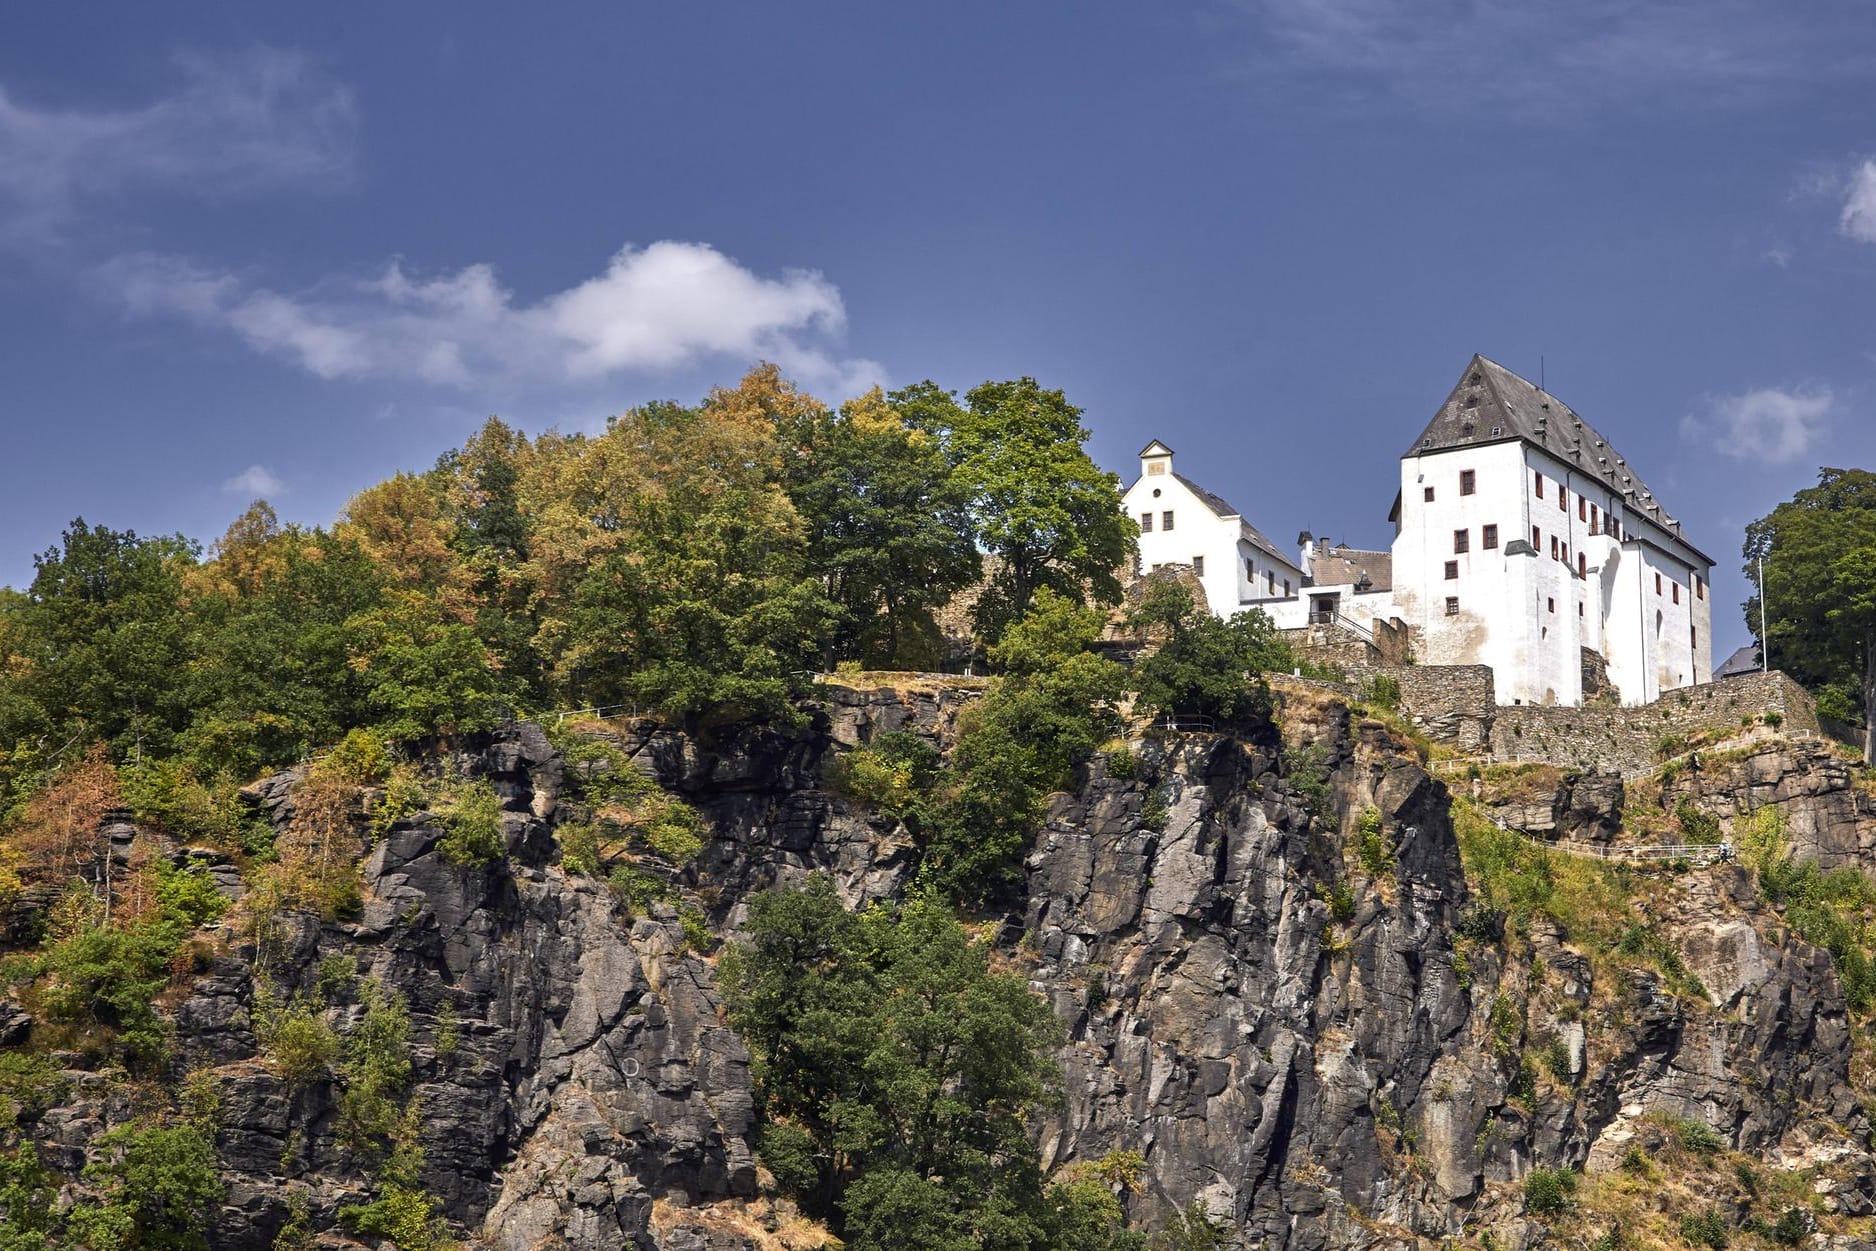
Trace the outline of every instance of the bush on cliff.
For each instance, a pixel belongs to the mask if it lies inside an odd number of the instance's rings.
[[[806,1211],[831,1223],[852,1251],[939,1251],[987,1244],[1068,1250],[1064,1224],[1089,1225],[1086,1194],[1049,1185],[1027,1131],[1028,1118],[1055,1096],[1058,1078],[1051,1056],[1061,1030],[1047,1002],[1030,992],[1021,975],[994,971],[989,953],[936,898],[917,896],[896,909],[880,906],[848,912],[827,877],[815,877],[804,889],[771,891],[751,899],[748,940],[727,952],[723,965],[732,1021],[752,1048],[763,1124],[758,1141],[766,1164]]]

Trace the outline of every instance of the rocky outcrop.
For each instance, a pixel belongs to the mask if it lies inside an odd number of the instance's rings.
[[[1741,819],[1768,808],[1779,812],[1794,855],[1830,868],[1851,864],[1876,865],[1876,795],[1857,784],[1857,767],[1838,750],[1819,739],[1771,739],[1731,753],[1695,753],[1683,768],[1670,770],[1661,787],[1661,806],[1667,812],[1677,811],[1683,803],[1718,819],[1724,832],[1733,836]]]
[[[1533,1238],[1513,1184],[1535,1165],[1611,1168],[1670,1117],[1701,1120],[1731,1145],[1772,1159],[1864,1161],[1868,1126],[1851,1075],[1852,1028],[1829,955],[1794,938],[1735,866],[1651,880],[1632,917],[1638,960],[1583,945],[1537,915],[1521,939],[1467,891],[1447,788],[1380,722],[1353,720],[1342,703],[1290,694],[1287,749],[1273,736],[1174,735],[1136,740],[1125,768],[1098,754],[1050,808],[998,941],[1065,1023],[1063,1102],[1037,1128],[1045,1161],[1061,1166],[1119,1149],[1140,1152],[1145,1170],[1125,1201],[1148,1224],[1195,1201],[1243,1233],[1244,1245],[1298,1250],[1432,1245],[1489,1226],[1506,1246]],[[358,1020],[365,976],[406,998],[428,1190],[487,1249],[754,1251],[785,1220],[755,1154],[749,1054],[724,1020],[714,960],[676,905],[633,909],[557,862],[565,766],[538,729],[523,724],[465,746],[448,765],[501,794],[506,859],[482,871],[439,855],[440,819],[421,812],[391,826],[366,860],[364,908],[343,923],[285,914],[267,934],[223,943],[174,1009],[178,1072],[210,1072],[221,1098],[217,1149],[229,1189],[213,1233],[217,1248],[267,1246],[298,1204],[318,1230],[370,1193],[369,1169],[340,1143],[338,1083],[327,1077],[290,1085],[263,1060],[253,1022],[262,977],[283,997],[321,995],[341,1024]],[[754,729],[708,742],[647,721],[606,730],[637,768],[700,810],[710,837],[676,888],[718,933],[735,930],[751,892],[825,871],[854,904],[903,891],[917,854],[907,833],[828,787],[837,753],[900,729],[946,744],[972,690],[837,688],[800,731]],[[1867,797],[1822,754],[1787,745],[1671,778],[1664,804],[1686,799],[1717,813],[1780,803],[1807,854],[1853,859],[1865,847]],[[1623,820],[1618,776],[1561,771],[1519,799],[1521,819],[1571,841],[1607,839]],[[72,1094],[36,1128],[59,1168],[77,1170],[93,1136],[132,1115],[123,1087],[75,1069]],[[297,771],[249,788],[256,809],[283,825],[291,816]],[[1876,1173],[1839,1168],[1831,1201],[1847,1212],[1876,1201]]]

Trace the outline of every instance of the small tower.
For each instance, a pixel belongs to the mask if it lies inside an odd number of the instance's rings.
[[[1170,477],[1172,473],[1172,464],[1173,450],[1156,439],[1150,442],[1139,452],[1142,478],[1159,477]]]

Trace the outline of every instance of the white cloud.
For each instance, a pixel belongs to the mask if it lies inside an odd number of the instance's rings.
[[[1391,0],[1226,0],[1250,27],[1253,73],[1290,89],[1327,90],[1347,99],[1380,94],[1451,112],[1486,106],[1496,114],[1564,116],[1604,105],[1631,105],[1642,100],[1707,108],[1748,103],[1770,93],[1801,90],[1831,78],[1868,74],[1868,55],[1876,41],[1852,0],[1823,0],[1801,23],[1760,0],[1563,0],[1543,5],[1521,0],[1431,0],[1407,5]]]
[[[1865,159],[1849,177],[1840,217],[1840,229],[1847,235],[1861,242],[1876,243],[1876,160]]]
[[[159,189],[203,196],[245,193],[272,187],[336,185],[349,180],[357,118],[351,92],[319,74],[303,56],[287,51],[257,49],[231,56],[184,55],[176,58],[180,81],[174,92],[139,106],[117,109],[66,108],[23,102],[0,84],[0,236],[34,239],[56,234],[85,204],[129,191]]]
[[[760,276],[706,244],[663,240],[643,248],[625,247],[594,277],[532,303],[518,302],[486,263],[431,277],[413,277],[395,262],[374,279],[323,281],[307,291],[283,293],[172,256],[122,256],[97,271],[104,288],[134,314],[175,316],[232,333],[258,352],[279,357],[325,379],[394,379],[462,388],[549,384],[598,379],[629,371],[667,371],[708,357],[769,358],[806,384],[847,396],[883,378],[875,362],[837,357],[832,349],[845,327],[845,311],[837,288],[816,271],[788,270],[775,277]]]
[[[1682,435],[1692,440],[1709,442],[1719,451],[1736,459],[1773,464],[1791,463],[1806,456],[1837,404],[1830,388],[1795,390],[1763,388],[1711,400],[1704,416],[1689,415],[1682,420]]]
[[[1764,260],[1782,269],[1788,268],[1795,254],[1793,250],[1781,244],[1774,244],[1761,255]]]
[[[262,465],[255,464],[224,481],[221,488],[224,493],[252,498],[276,497],[285,492],[285,485],[276,475]]]

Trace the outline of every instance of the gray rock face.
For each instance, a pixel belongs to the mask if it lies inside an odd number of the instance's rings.
[[[1702,1120],[1735,1146],[1772,1157],[1859,1153],[1868,1127],[1850,1079],[1851,1028],[1829,956],[1790,937],[1734,868],[1661,879],[1645,918],[1683,963],[1677,975],[1617,968],[1539,922],[1515,963],[1505,958],[1504,925],[1467,895],[1446,787],[1392,741],[1384,727],[1336,713],[1315,728],[1331,772],[1329,811],[1310,811],[1275,745],[1196,734],[1139,742],[1132,777],[1109,776],[1100,757],[1055,801],[1026,864],[1026,890],[1003,930],[1009,956],[1065,1022],[1064,1101],[1037,1129],[1049,1165],[1140,1151],[1146,1170],[1128,1205],[1148,1223],[1195,1201],[1242,1231],[1245,1245],[1305,1250],[1433,1244],[1488,1224],[1507,1247],[1535,1239],[1510,1185],[1534,1165],[1610,1167],[1665,1114]],[[343,925],[286,915],[267,951],[237,945],[212,960],[174,1011],[178,1072],[209,1068],[222,1098],[218,1150],[230,1187],[213,1232],[217,1248],[269,1246],[297,1198],[319,1230],[369,1193],[369,1167],[340,1146],[335,1081],[288,1086],[259,1056],[252,1018],[258,963],[288,996],[350,966],[408,999],[428,1190],[488,1249],[744,1251],[779,1219],[752,1148],[756,1117],[747,1050],[724,1022],[713,959],[690,949],[677,909],[661,904],[632,917],[600,886],[560,869],[552,833],[565,783],[562,762],[536,728],[521,725],[475,744],[453,763],[503,796],[507,860],[486,871],[455,866],[438,855],[439,822],[427,813],[393,826],[369,854],[363,912]],[[711,744],[647,723],[617,732],[633,764],[698,808],[710,828],[707,848],[679,886],[719,931],[736,927],[750,892],[827,871],[852,903],[896,896],[917,858],[908,836],[825,786],[836,752],[902,728],[945,742],[970,693],[837,690],[810,727],[793,735],[757,729]],[[1866,800],[1819,759],[1779,756],[1704,773],[1688,795],[1715,810],[1747,800],[1811,805],[1804,845],[1820,858],[1861,854]],[[99,1074],[74,1072],[72,1095],[37,1126],[56,1166],[76,1171],[89,1139],[132,1113]],[[1561,838],[1606,838],[1620,820],[1620,780],[1585,772],[1537,802]],[[297,770],[250,787],[251,802],[281,823],[290,817]],[[1378,814],[1384,854],[1363,860],[1356,829],[1369,808]],[[1876,1187],[1834,1182],[1841,1210],[1854,1210]],[[0,1033],[30,1027],[22,1008],[3,1006]]]
[[[1662,806],[1670,812],[1684,802],[1719,819],[1723,829],[1731,835],[1740,820],[1768,807],[1780,812],[1795,855],[1829,868],[1858,863],[1876,863],[1876,797],[1856,786],[1852,766],[1819,740],[1770,740],[1742,754],[1703,757],[1676,773],[1663,787]]]

